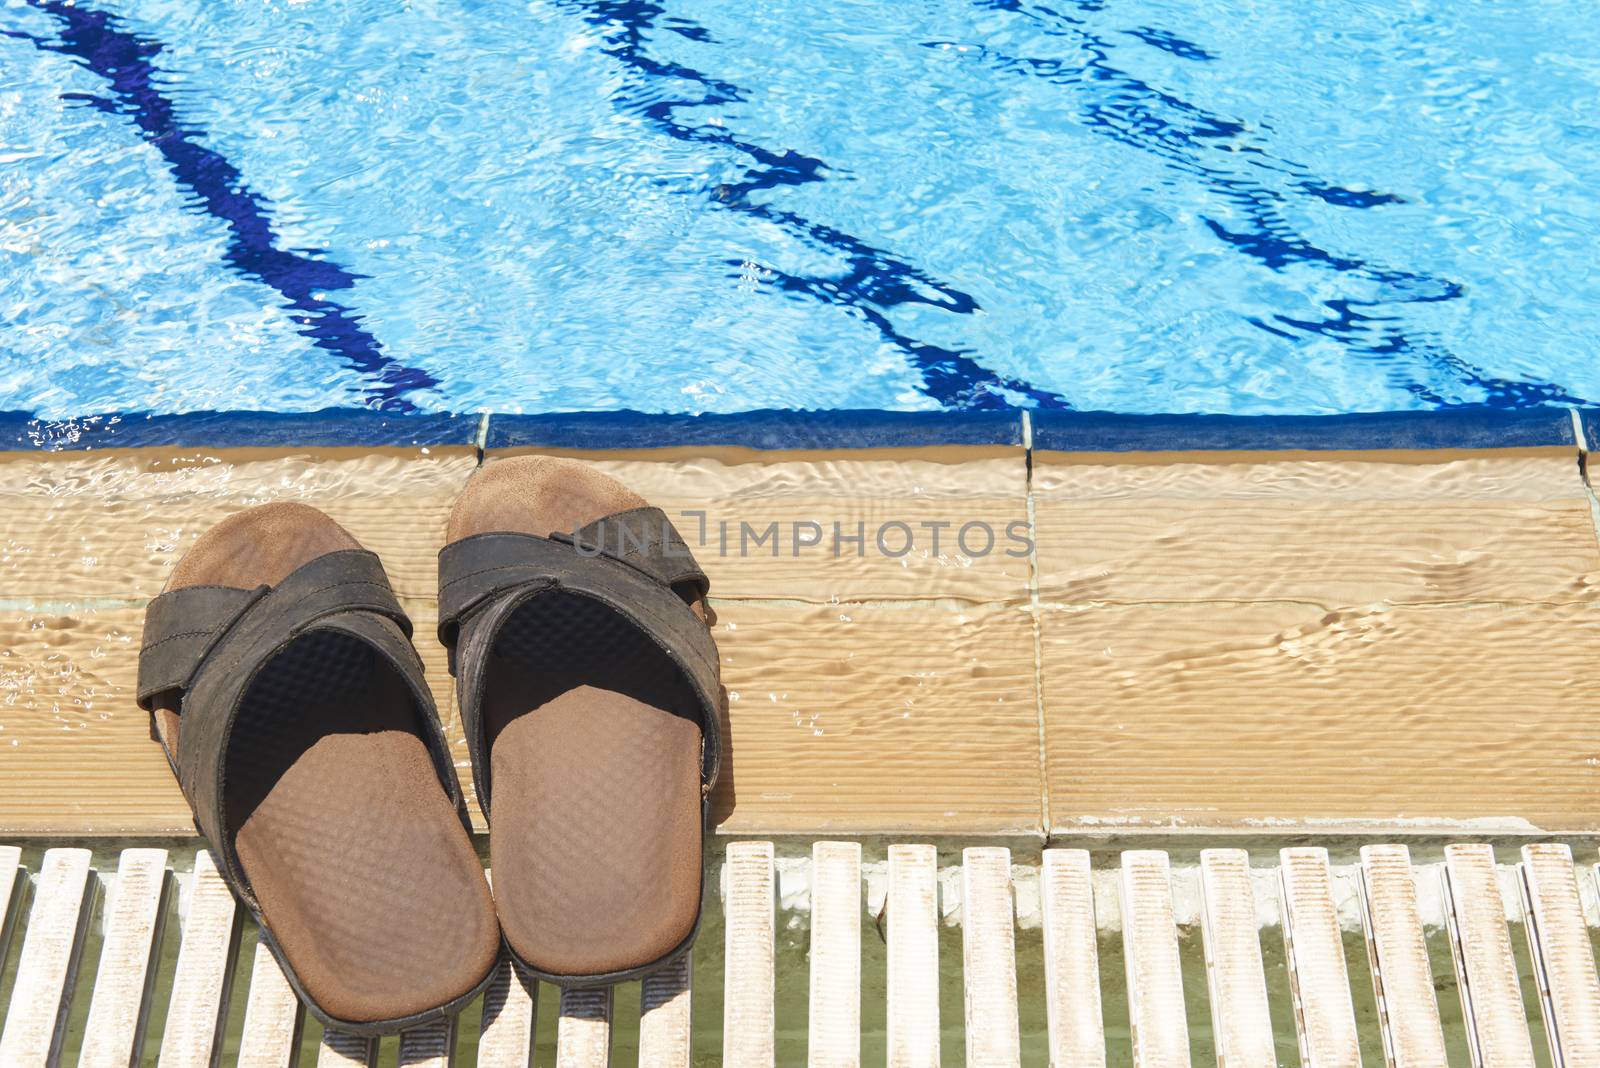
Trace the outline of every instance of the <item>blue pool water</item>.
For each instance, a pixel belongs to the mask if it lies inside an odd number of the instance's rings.
[[[477,2],[10,0],[0,8],[0,407],[55,417],[101,411],[302,410],[359,404],[396,410],[519,411],[1054,407],[1139,412],[1304,413],[1600,402],[1600,274],[1594,266],[1600,223],[1600,25],[1590,0],[1538,4],[1173,2],[533,0],[520,6]]]

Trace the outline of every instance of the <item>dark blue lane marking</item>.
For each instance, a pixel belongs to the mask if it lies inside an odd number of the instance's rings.
[[[1169,31],[1150,27],[1141,27],[1123,32],[1137,38],[1152,46],[1182,58],[1197,61],[1214,61],[1217,57],[1199,45],[1179,37]]]
[[[1588,401],[1551,382],[1504,379],[1488,374],[1448,350],[1432,332],[1408,333],[1396,314],[1384,314],[1394,306],[1459,300],[1465,293],[1460,283],[1374,264],[1324,250],[1298,232],[1282,211],[1288,195],[1237,169],[1237,160],[1261,175],[1282,174],[1293,191],[1339,206],[1364,209],[1401,201],[1397,195],[1344,189],[1319,179],[1301,164],[1275,156],[1252,138],[1245,126],[1153,86],[1111,64],[1111,42],[1093,32],[1084,21],[1057,8],[1015,0],[976,0],[979,7],[1011,13],[1029,20],[1044,34],[1070,39],[1073,59],[1015,57],[984,46],[952,41],[926,41],[927,47],[958,46],[1001,72],[1095,90],[1082,114],[1090,130],[1161,159],[1168,167],[1203,182],[1216,196],[1240,209],[1247,226],[1237,230],[1205,216],[1201,219],[1218,239],[1276,272],[1298,263],[1356,276],[1378,285],[1384,296],[1373,300],[1331,299],[1321,302],[1330,314],[1316,322],[1275,314],[1270,322],[1248,315],[1245,321],[1273,335],[1297,342],[1314,335],[1334,341],[1356,356],[1396,367],[1407,358],[1438,369],[1483,392],[1486,406],[1515,409],[1545,404],[1586,405]],[[1479,402],[1456,400],[1412,379],[1396,384],[1422,401],[1438,408],[1477,407]],[[1068,1],[1080,14],[1103,10],[1097,0]],[[1162,48],[1150,35],[1163,32],[1146,30],[1133,35]],[[1205,162],[1223,158],[1227,166]]]
[[[789,150],[775,151],[742,139],[725,127],[680,122],[675,111],[746,101],[743,88],[682,64],[650,55],[647,36],[656,29],[701,42],[711,41],[709,31],[690,20],[666,15],[663,4],[652,0],[558,0],[558,6],[574,11],[604,34],[603,52],[646,80],[636,97],[618,100],[619,105],[645,117],[662,133],[677,140],[731,148],[753,162],[739,180],[712,189],[713,204],[776,225],[808,244],[841,255],[849,265],[845,275],[795,275],[760,265],[781,290],[848,310],[873,327],[922,373],[924,392],[950,409],[992,409],[1027,404],[1048,408],[1071,408],[1065,397],[983,368],[970,353],[917,340],[896,327],[886,312],[898,306],[921,304],[964,315],[978,310],[974,297],[885,251],[843,231],[751,199],[760,190],[824,181],[828,167],[823,161]],[[697,95],[687,98],[663,98],[662,82],[674,80],[698,86]],[[733,269],[745,267],[740,261],[728,261]]]
[[[51,0],[28,0],[34,7],[55,18],[60,40],[53,43],[19,31],[3,31],[7,36],[29,40],[39,49],[71,56],[110,84],[112,99],[70,93],[63,96],[133,120],[147,142],[159,151],[179,184],[197,195],[201,209],[225,223],[230,235],[224,259],[234,270],[279,292],[300,332],[317,347],[338,355],[347,366],[374,381],[363,392],[367,406],[384,411],[412,411],[417,408],[405,395],[438,386],[438,380],[424,370],[404,365],[383,352],[380,342],[363,328],[361,315],[323,295],[328,291],[352,288],[362,276],[324,258],[315,250],[281,249],[270,218],[270,201],[248,188],[237,166],[203,144],[205,131],[183,124],[172,102],[157,88],[154,61],[164,45],[126,30],[113,15],[84,6]]]

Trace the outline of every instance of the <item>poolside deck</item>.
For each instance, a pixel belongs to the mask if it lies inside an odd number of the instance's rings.
[[[36,874],[0,1041],[0,1060],[10,1068],[47,1068],[58,1061],[96,1068],[158,1061],[164,1067],[236,1063],[242,1068],[411,1066],[525,1068],[534,1062],[580,1068],[691,1065],[930,1066],[957,1061],[994,1068],[1042,1063],[1069,1068],[1209,1064],[1257,1068],[1297,1062],[1314,1068],[1590,1066],[1600,1062],[1600,981],[1594,964],[1594,848],[1529,842],[1516,853],[1477,843],[1417,851],[1393,843],[1331,849],[1301,845],[1275,851],[1215,847],[1174,859],[1158,848],[1095,854],[1074,848],[1015,853],[997,844],[940,851],[930,844],[791,843],[734,841],[712,863],[704,930],[690,957],[618,988],[559,992],[504,964],[487,994],[457,1018],[378,1042],[323,1029],[307,1017],[203,850],[180,861],[158,847],[109,852],[59,846],[24,858]],[[0,919],[30,888],[15,848],[0,846]],[[0,925],[0,962],[14,928]]]
[[[1074,452],[1015,445],[782,452],[703,446],[579,453],[670,511],[705,510],[711,544],[696,549],[711,576],[730,715],[731,769],[715,801],[724,834],[932,834],[1028,837],[1188,832],[1583,834],[1600,830],[1600,537],[1579,446],[1359,452]],[[454,722],[449,678],[432,632],[436,554],[449,505],[481,457],[471,444],[420,448],[218,449],[164,446],[96,452],[0,452],[0,834],[61,837],[190,833],[191,818],[131,696],[142,612],[176,559],[212,521],[249,504],[294,498],[324,509],[381,556],[414,621],[443,715]],[[951,544],[961,526],[984,522],[1001,538],[990,555],[965,555]],[[876,552],[873,532],[898,521],[920,540],[901,557]],[[776,520],[782,541],[739,554],[740,523],[759,533]],[[848,536],[865,524],[866,551],[830,549],[834,523]],[[792,552],[795,523],[821,529],[824,544]],[[1005,531],[1015,523],[1035,551],[1007,557]],[[945,523],[938,554],[927,546],[928,523]],[[721,521],[732,524],[727,555],[717,549]]]

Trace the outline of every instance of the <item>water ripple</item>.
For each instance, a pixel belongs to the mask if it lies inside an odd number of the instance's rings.
[[[1452,353],[1431,332],[1408,333],[1396,306],[1458,300],[1464,289],[1454,281],[1371,263],[1359,257],[1328,252],[1300,233],[1281,211],[1287,194],[1258,181],[1243,169],[1287,175],[1292,190],[1341,207],[1366,209],[1401,201],[1398,195],[1343,189],[1313,175],[1301,164],[1278,156],[1241,121],[1221,116],[1135,76],[1111,62],[1111,44],[1083,20],[1051,7],[1014,0],[977,0],[978,7],[1020,16],[1051,36],[1068,38],[1076,55],[1070,60],[1017,56],[980,44],[942,40],[926,42],[927,47],[949,49],[1010,74],[1040,79],[1083,91],[1081,121],[1094,132],[1159,158],[1169,168],[1205,184],[1216,198],[1238,210],[1247,225],[1240,229],[1203,215],[1201,221],[1220,241],[1276,272],[1301,263],[1378,284],[1386,295],[1382,299],[1328,298],[1320,302],[1331,314],[1316,321],[1276,313],[1270,322],[1251,315],[1246,321],[1267,332],[1293,341],[1296,331],[1333,340],[1357,357],[1395,366],[1408,358],[1482,391],[1484,403],[1494,407],[1523,407],[1547,403],[1578,405],[1588,402],[1553,382],[1513,380],[1490,375]],[[1209,54],[1167,32],[1143,28],[1131,34],[1149,44],[1187,59],[1208,59]],[[1433,407],[1453,407],[1461,403],[1415,376],[1402,387]],[[1073,6],[1084,14],[1102,11],[1103,5],[1090,0]]]
[[[1534,13],[1425,0],[1402,7],[1355,0],[1332,15],[1314,5],[1063,0],[777,0],[745,6],[706,0],[537,0],[493,8],[477,0],[298,0],[294,3],[30,0],[0,10],[0,405],[60,420],[96,410],[321,407],[334,404],[522,411],[1031,406],[1257,414],[1580,403],[1600,396],[1593,258],[1600,142],[1585,103],[1600,92],[1600,33],[1584,0],[1552,0]]]
[[[51,16],[60,25],[58,40],[51,41],[15,30],[5,35],[29,40],[39,49],[71,56],[108,82],[112,97],[63,94],[106,112],[129,117],[165,160],[177,181],[196,195],[201,209],[225,223],[231,235],[224,258],[232,269],[279,292],[303,334],[317,347],[340,356],[347,366],[374,380],[364,395],[369,406],[390,412],[416,409],[406,394],[438,385],[438,380],[423,370],[400,363],[362,326],[360,314],[326,296],[328,291],[351,289],[361,277],[309,250],[283,249],[271,223],[270,202],[247,186],[237,166],[204,144],[206,132],[181,120],[171,100],[158,87],[159,72],[153,62],[163,49],[162,43],[128,32],[114,16],[82,4],[50,0],[27,0],[33,7]]]
[[[666,14],[664,5],[650,0],[558,0],[558,7],[581,12],[585,21],[606,35],[602,51],[642,77],[690,82],[704,89],[697,98],[650,99],[649,88],[616,96],[616,105],[643,113],[659,131],[677,140],[726,146],[748,157],[754,164],[738,181],[716,186],[711,203],[776,225],[804,241],[842,255],[850,267],[845,274],[798,274],[760,264],[781,290],[853,311],[907,358],[923,374],[925,392],[946,407],[978,409],[1030,405],[1052,408],[1071,407],[1060,395],[987,370],[967,352],[919,340],[896,328],[886,311],[907,304],[924,304],[964,316],[978,309],[976,299],[886,251],[841,230],[749,198],[757,191],[824,181],[828,167],[824,162],[790,150],[773,150],[743,139],[724,127],[682,122],[675,116],[678,109],[721,105],[746,100],[746,90],[685,65],[656,58],[647,50],[647,38]],[[669,19],[661,27],[695,41],[711,42],[709,31],[684,19]],[[730,268],[747,269],[744,260],[727,260]]]

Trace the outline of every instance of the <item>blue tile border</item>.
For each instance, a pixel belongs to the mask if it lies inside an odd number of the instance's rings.
[[[1475,408],[1317,416],[1138,415],[1101,412],[1043,411],[1032,413],[1034,449],[1064,451],[1383,450],[1473,449],[1576,445],[1570,409],[1558,408],[1514,410]]]
[[[163,446],[228,448],[233,447],[295,448],[475,445],[481,417],[475,414],[395,414],[363,409],[328,409],[302,413],[252,412],[201,412],[175,415],[123,414],[98,415],[66,420],[38,419],[26,413],[0,412],[0,450],[57,451]]]
[[[625,411],[569,414],[491,415],[485,446],[489,449],[534,447],[582,450],[641,449],[677,446],[735,446],[766,450],[822,448],[853,449],[945,445],[1022,445],[1022,422],[1018,411],[951,411],[901,412],[870,410],[799,411],[793,410],[766,410],[732,414],[666,415]]]
[[[1256,450],[1368,450],[1577,446],[1571,409],[1560,408],[1513,410],[1475,408],[1319,416],[1136,415],[1106,412],[1030,411],[1034,449],[1085,452]],[[488,449],[541,448],[589,451],[687,446],[731,446],[765,450],[882,448],[945,445],[1022,445],[1023,425],[1020,411],[929,412],[773,410],[692,416],[624,411],[490,416],[483,445]],[[206,412],[177,415],[107,414],[64,420],[38,419],[28,413],[0,412],[0,451],[62,451],[161,446],[225,448],[406,447],[476,445],[483,416],[476,414],[392,414],[363,409],[331,409],[310,413]],[[1586,449],[1600,448],[1600,408],[1580,411]]]

